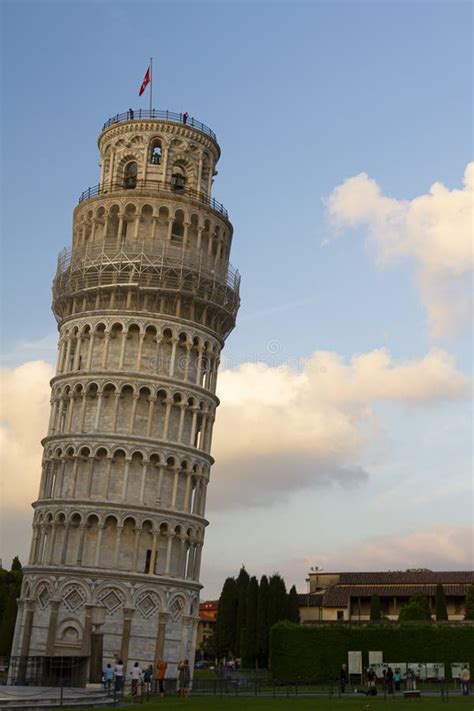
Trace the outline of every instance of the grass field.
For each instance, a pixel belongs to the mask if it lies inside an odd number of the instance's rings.
[[[164,711],[182,708],[191,711],[280,711],[346,711],[409,711],[464,711],[474,711],[474,697],[455,696],[444,702],[439,698],[424,698],[408,700],[400,699],[353,699],[349,698],[333,700],[317,698],[283,698],[201,697],[182,699],[176,697],[156,698],[143,704],[133,704],[147,711]]]

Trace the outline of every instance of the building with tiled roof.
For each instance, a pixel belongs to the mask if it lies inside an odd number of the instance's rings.
[[[214,635],[218,609],[218,600],[212,600],[210,601],[204,601],[199,604],[199,617],[196,648],[202,652],[203,652],[207,641]]]
[[[459,621],[464,619],[466,594],[469,586],[474,583],[474,571],[448,571],[444,572],[416,569],[417,570],[373,572],[342,572],[336,573],[316,571],[311,571],[307,579],[308,592],[299,596],[301,623],[310,623],[323,621],[366,621],[370,619],[370,605],[371,597],[376,594],[380,599],[382,615],[391,620],[398,619],[401,607],[407,603],[412,595],[420,594],[430,599],[433,615],[435,611],[435,597],[437,584],[442,584],[445,594],[449,621]]]

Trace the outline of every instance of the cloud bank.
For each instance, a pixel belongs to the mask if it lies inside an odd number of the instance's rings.
[[[301,570],[308,571],[311,565],[317,565],[327,570],[346,571],[405,570],[412,567],[424,567],[435,570],[471,570],[474,564],[473,549],[474,530],[472,525],[461,524],[457,525],[443,524],[424,529],[403,531],[395,535],[380,535],[361,542],[356,545],[337,548],[329,552],[314,550],[309,554],[287,563],[287,569],[294,575],[301,575]]]
[[[368,241],[375,251],[379,264],[388,264],[404,258],[413,259],[417,266],[417,285],[422,300],[427,310],[430,333],[436,339],[454,335],[463,326],[470,323],[472,309],[471,292],[471,276],[474,259],[472,246],[473,222],[474,162],[469,162],[464,173],[463,188],[450,190],[438,182],[433,184],[428,192],[411,200],[400,200],[385,196],[378,184],[365,173],[349,178],[334,189],[326,201],[329,220],[335,228],[367,227]]]
[[[432,350],[424,358],[397,364],[393,363],[387,350],[381,349],[356,356],[348,363],[337,353],[317,352],[298,369],[287,366],[274,367],[261,363],[246,363],[235,369],[223,371],[220,376],[218,393],[222,401],[216,420],[213,451],[216,461],[209,496],[210,506],[255,505],[269,505],[272,500],[304,488],[332,484],[355,485],[367,478],[365,463],[368,451],[379,443],[382,437],[374,405],[383,402],[413,407],[426,407],[466,397],[469,393],[469,380],[456,370],[452,357],[442,350]]]

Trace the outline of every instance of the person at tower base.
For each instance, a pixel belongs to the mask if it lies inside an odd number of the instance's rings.
[[[139,666],[138,662],[135,662],[131,672],[132,679],[131,684],[131,697],[137,696],[138,690],[138,686],[141,674],[141,670]]]
[[[115,665],[114,669],[115,689],[116,692],[119,693],[123,690],[123,681],[124,667],[122,659],[119,658]]]
[[[156,669],[156,679],[158,679],[160,696],[164,698],[164,683],[168,664],[164,660],[160,659],[158,662]]]
[[[188,659],[183,660],[185,661],[179,663],[178,668],[178,681],[179,697],[183,698],[189,695],[190,675],[189,663]]]
[[[346,685],[348,682],[348,677],[347,668],[345,664],[344,663],[341,667],[340,672],[339,679],[340,677],[340,689],[341,693],[345,693],[345,689]]]

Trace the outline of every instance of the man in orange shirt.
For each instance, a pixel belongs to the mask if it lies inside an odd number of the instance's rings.
[[[156,677],[159,683],[159,690],[161,697],[164,697],[164,682],[166,674],[167,667],[167,663],[163,660],[160,659],[156,666]]]

